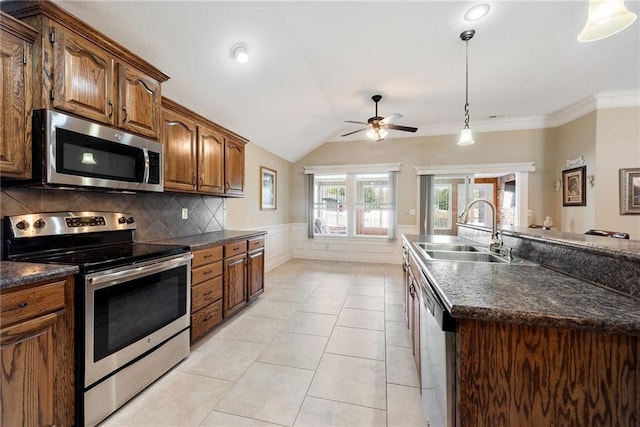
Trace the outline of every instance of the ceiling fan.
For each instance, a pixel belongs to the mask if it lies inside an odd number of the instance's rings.
[[[375,141],[379,141],[385,138],[388,133],[387,129],[400,130],[410,132],[416,132],[418,128],[414,127],[396,125],[391,122],[404,116],[400,114],[395,113],[385,118],[378,116],[378,102],[382,99],[382,95],[373,95],[372,99],[375,103],[375,116],[368,119],[366,123],[364,122],[347,120],[346,123],[352,123],[366,125],[368,127],[363,128],[341,135],[343,137],[367,130],[367,136]]]

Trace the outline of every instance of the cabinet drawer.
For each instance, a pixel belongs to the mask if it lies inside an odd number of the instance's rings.
[[[193,253],[192,268],[200,266],[213,261],[222,260],[222,246],[218,246],[195,251]]]
[[[197,311],[213,302],[222,298],[223,293],[222,276],[214,278],[192,287],[191,294],[192,305],[191,310],[193,312]]]
[[[264,237],[260,237],[262,238],[257,238],[248,240],[248,250],[250,251],[262,248],[264,248],[264,245],[265,241]]]
[[[192,324],[191,327],[191,338],[193,342],[209,331],[213,327],[222,321],[222,300],[220,300],[192,314],[191,319]]]
[[[200,283],[207,280],[222,275],[222,261],[217,261],[197,268],[192,269],[192,286]]]
[[[239,242],[229,243],[224,245],[224,257],[226,258],[242,253],[246,252],[247,248],[247,240],[237,241]]]
[[[2,327],[21,321],[58,310],[64,307],[65,303],[65,280],[60,281],[16,291],[3,293],[0,299],[0,316]]]

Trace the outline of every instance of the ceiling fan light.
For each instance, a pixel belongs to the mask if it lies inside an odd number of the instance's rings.
[[[463,128],[461,132],[459,141],[458,141],[457,145],[463,146],[475,144],[475,142],[473,138],[472,132],[470,128],[465,126],[465,128]]]
[[[470,22],[478,20],[482,18],[488,14],[490,10],[490,5],[486,3],[481,3],[473,6],[466,11],[464,15],[464,19]]]
[[[588,42],[600,40],[613,35],[623,30],[635,22],[637,15],[626,9],[623,0],[590,0],[588,16],[585,26],[577,38],[579,42]]]
[[[367,131],[366,135],[371,139],[377,141],[379,141],[383,139],[388,135],[388,131],[384,129],[380,128],[372,128]]]

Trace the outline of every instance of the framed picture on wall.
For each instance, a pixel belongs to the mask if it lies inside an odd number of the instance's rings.
[[[620,215],[635,214],[640,214],[640,168],[619,169],[619,186],[620,208]]]
[[[586,166],[583,166],[565,170],[562,171],[563,206],[586,206]]]
[[[261,166],[260,171],[261,184],[260,201],[260,210],[275,210],[277,205],[277,171]]]

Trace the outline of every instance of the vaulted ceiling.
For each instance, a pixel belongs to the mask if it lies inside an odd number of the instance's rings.
[[[472,128],[508,128],[530,120],[544,118],[591,95],[611,91],[637,91],[640,87],[640,22],[601,42],[581,43],[575,38],[586,22],[588,1],[486,1],[492,8],[488,16],[471,24],[463,19],[464,11],[477,2],[455,1],[317,1],[257,2],[233,1],[56,1],[59,5],[146,59],[172,78],[163,85],[163,95],[244,136],[252,142],[292,162],[329,140],[348,140],[339,136],[359,127],[344,120],[365,121],[375,113],[371,95],[383,94],[378,110],[382,117],[398,112],[404,115],[396,124],[420,127],[417,134],[456,133],[463,125],[465,86],[465,44],[458,36],[464,30],[473,28],[478,32],[469,43],[469,91]],[[230,58],[230,48],[239,41],[249,45],[250,61],[241,65]],[[630,11],[640,14],[640,1],[625,1]],[[392,130],[387,139],[415,135]],[[352,138],[364,139],[363,132]]]

